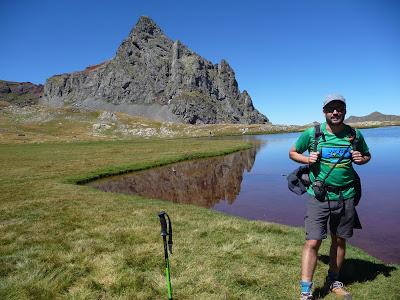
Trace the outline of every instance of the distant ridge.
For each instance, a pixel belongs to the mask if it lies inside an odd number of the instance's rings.
[[[400,121],[400,116],[398,115],[386,115],[376,111],[368,115],[359,117],[355,116],[351,116],[344,121],[347,123],[354,123],[361,122],[376,121],[380,122],[387,121]]]
[[[30,82],[16,82],[0,80],[0,101],[17,106],[22,107],[30,105],[38,104],[39,100],[43,93],[43,85],[39,84],[39,85],[34,84]]]

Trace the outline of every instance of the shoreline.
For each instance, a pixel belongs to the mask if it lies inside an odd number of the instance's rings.
[[[37,105],[20,108],[13,106],[0,107],[0,144],[27,143],[66,142],[91,141],[152,139],[156,138],[167,139],[241,136],[248,135],[279,134],[285,133],[300,132],[309,127],[315,126],[311,124],[302,125],[260,124],[201,124],[193,125],[156,121],[128,115],[121,113],[113,113],[102,111],[78,111],[70,107],[60,108],[51,108],[44,106]],[[367,122],[349,123],[354,128],[372,128],[392,126],[400,126],[400,122],[386,121],[371,121]]]

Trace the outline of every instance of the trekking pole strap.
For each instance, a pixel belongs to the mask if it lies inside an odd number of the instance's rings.
[[[168,231],[168,248],[170,253],[172,254],[172,247],[173,243],[172,238],[172,226],[171,221],[169,215],[165,213],[168,219],[168,226],[169,230]]]

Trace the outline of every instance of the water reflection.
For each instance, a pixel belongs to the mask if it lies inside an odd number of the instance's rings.
[[[116,192],[128,194],[136,194],[151,198],[155,198],[169,200],[175,202],[193,204],[208,208],[212,207],[221,200],[225,200],[231,205],[239,194],[244,172],[250,172],[255,162],[256,153],[262,144],[258,144],[254,148],[224,156],[188,161],[148,170],[132,173],[92,182],[88,184],[101,190],[109,192]]]
[[[300,197],[288,191],[285,175],[299,165],[288,158],[288,150],[298,137],[299,133],[238,137],[257,144],[253,149],[221,157],[190,161],[102,180],[88,184],[105,191],[139,194],[149,198],[156,198],[198,205],[229,214],[255,220],[262,220],[295,226],[303,226],[304,222],[306,195]],[[372,153],[373,158],[369,164],[355,167],[363,181],[363,196],[358,211],[364,230],[357,230],[350,240],[351,244],[359,247],[386,262],[400,263],[400,224],[399,220],[400,206],[398,199],[398,188],[400,164],[398,158],[400,146],[400,127],[362,130]]]

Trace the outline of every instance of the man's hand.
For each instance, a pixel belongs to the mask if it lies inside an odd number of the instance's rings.
[[[293,145],[289,151],[289,157],[293,160],[299,163],[306,164],[312,164],[318,161],[320,153],[318,152],[310,152],[309,156],[307,156],[301,153],[298,153],[295,147]]]
[[[360,165],[365,163],[369,161],[370,157],[370,155],[366,155],[364,156],[358,151],[351,150],[352,158],[353,162],[356,164]]]
[[[310,152],[308,159],[308,163],[311,164],[316,163],[319,157],[319,155],[321,153],[318,152]]]

